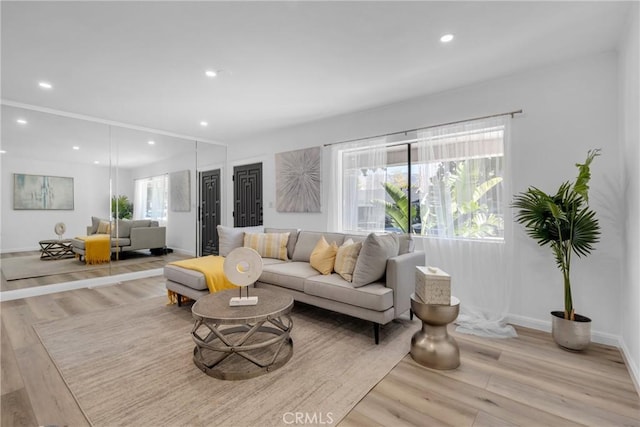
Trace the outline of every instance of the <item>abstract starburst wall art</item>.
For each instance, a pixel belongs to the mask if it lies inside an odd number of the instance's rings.
[[[276,178],[276,207],[278,212],[321,212],[321,151],[319,147],[297,150],[275,154]]]

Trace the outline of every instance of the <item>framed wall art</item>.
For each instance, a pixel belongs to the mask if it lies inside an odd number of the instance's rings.
[[[14,210],[74,210],[74,182],[72,177],[61,177],[41,175],[18,174],[14,174],[14,195],[13,206]]]
[[[275,154],[276,180],[276,207],[278,212],[321,212],[321,147],[310,148]]]
[[[169,173],[169,195],[171,212],[190,212],[190,171],[187,170],[180,171]]]

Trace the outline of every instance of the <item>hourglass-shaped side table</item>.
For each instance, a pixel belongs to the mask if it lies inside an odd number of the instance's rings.
[[[457,368],[460,364],[460,356],[458,344],[447,332],[447,325],[458,318],[460,302],[458,298],[452,296],[450,305],[426,304],[419,301],[413,293],[411,299],[411,308],[413,312],[422,322],[422,329],[416,332],[412,337],[410,354],[417,363],[433,369],[448,370]]]

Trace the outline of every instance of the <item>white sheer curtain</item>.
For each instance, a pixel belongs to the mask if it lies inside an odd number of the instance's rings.
[[[136,179],[135,183],[134,203],[133,219],[148,219],[157,220],[161,226],[167,226],[167,215],[168,175],[165,174],[148,178]]]
[[[511,279],[512,229],[508,205],[510,192],[509,156],[509,120],[504,116],[426,129],[418,132],[418,158],[415,164],[419,176],[420,212],[422,219],[423,246],[426,253],[426,265],[438,267],[451,275],[452,293],[461,300],[461,312],[457,322],[459,331],[483,336],[500,337],[516,336],[515,330],[504,321],[509,309]]]
[[[377,201],[385,200],[386,193],[383,184],[386,179],[386,170],[387,154],[384,138],[376,138],[329,146],[325,148],[325,153],[330,160],[329,188],[331,189],[328,200],[328,230],[333,231],[380,231],[385,229],[385,206]]]

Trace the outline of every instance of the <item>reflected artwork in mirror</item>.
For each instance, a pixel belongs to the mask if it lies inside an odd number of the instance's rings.
[[[198,213],[202,212],[199,185],[200,171],[211,169],[223,170],[226,163],[226,147],[163,133],[110,124],[91,118],[71,117],[67,114],[2,104],[2,144],[0,184],[2,188],[1,292],[52,284],[85,281],[93,278],[139,271],[159,271],[169,260],[187,258],[201,254],[201,231]],[[73,208],[69,210],[24,210],[13,208],[14,174],[61,177],[73,179]],[[74,248],[77,238],[96,234],[100,220],[106,222],[111,246],[111,259],[106,264],[88,265]],[[42,242],[54,239],[69,247],[60,259],[40,260]],[[162,232],[153,230],[146,240],[135,239],[138,233],[131,230],[140,226],[163,228]],[[181,174],[189,177],[173,190],[169,184],[171,174]],[[56,223],[67,224],[64,239],[53,232]],[[179,210],[170,209],[171,192],[181,203]]]

